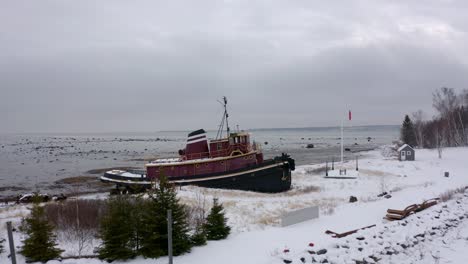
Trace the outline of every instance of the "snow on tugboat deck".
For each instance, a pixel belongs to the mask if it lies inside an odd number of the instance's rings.
[[[204,195],[209,202],[215,196],[224,204],[229,223],[233,228],[231,235],[224,241],[210,241],[206,246],[193,248],[192,252],[175,258],[173,263],[186,264],[208,264],[212,263],[235,264],[243,263],[262,264],[282,263],[282,253],[285,248],[290,249],[290,256],[293,264],[302,263],[299,258],[306,257],[306,263],[311,263],[311,256],[306,252],[308,244],[312,242],[316,250],[326,249],[327,253],[315,257],[318,262],[326,259],[330,263],[357,263],[353,260],[364,260],[373,263],[369,256],[373,255],[381,259],[378,263],[434,263],[436,258],[441,263],[468,263],[466,251],[468,244],[468,192],[455,194],[453,199],[442,203],[415,214],[402,221],[390,222],[383,219],[388,208],[404,209],[406,206],[439,196],[451,190],[468,186],[468,168],[466,164],[468,153],[468,148],[445,148],[442,159],[438,159],[436,150],[418,150],[418,159],[410,163],[400,162],[394,158],[383,157],[379,151],[368,152],[369,158],[359,160],[359,177],[355,179],[325,179],[324,164],[299,166],[293,174],[293,185],[290,191],[278,194],[268,194],[240,191],[209,189],[197,187],[184,187],[177,192],[183,203],[193,204],[199,195]],[[315,205],[320,206],[320,218],[283,228],[279,227],[279,218],[283,213],[308,207]],[[340,233],[374,224],[376,227],[360,231],[350,236],[338,239],[325,234],[326,229]],[[4,225],[5,221],[12,220],[17,224],[21,221],[20,217],[5,208],[0,210],[0,224]],[[167,258],[153,259],[138,258],[124,262],[117,261],[113,263],[147,264],[152,263],[167,263]],[[105,262],[95,259],[84,259],[80,260],[65,260],[60,263],[92,264]],[[74,250],[65,243],[59,241],[60,245],[70,254]],[[3,252],[0,256],[0,263],[8,263],[7,254]],[[377,196],[386,190],[392,197],[388,199]],[[350,195],[357,197],[358,201],[354,203],[348,203]],[[344,165],[350,170],[354,168],[354,161]],[[450,172],[450,177],[443,177],[446,171]],[[20,234],[15,233],[20,246]],[[18,255],[19,263],[25,259]]]

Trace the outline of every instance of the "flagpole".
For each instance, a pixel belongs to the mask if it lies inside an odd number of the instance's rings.
[[[341,124],[341,162],[342,166],[344,164],[343,161],[343,141],[344,143],[343,134],[344,134],[343,131],[343,119],[342,117]]]

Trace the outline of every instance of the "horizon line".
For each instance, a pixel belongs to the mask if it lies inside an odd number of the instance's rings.
[[[181,130],[175,129],[177,130],[165,130],[143,131],[116,131],[108,132],[110,131],[102,132],[104,131],[98,132],[94,131],[68,132],[24,132],[0,132],[0,135],[17,135],[52,134],[112,134],[127,133],[132,134],[132,133],[136,134],[141,133],[150,133],[173,132],[189,132],[193,130]],[[269,127],[253,128],[241,129],[241,131],[251,131],[272,130],[282,130],[305,129],[323,129],[338,128],[341,126],[309,126],[305,127]],[[350,127],[380,127],[401,126],[398,124],[378,124],[374,125],[356,125]],[[214,131],[218,131],[213,129],[208,129],[207,132]]]

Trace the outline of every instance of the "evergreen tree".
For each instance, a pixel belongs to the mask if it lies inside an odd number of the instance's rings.
[[[133,225],[133,234],[132,238],[133,242],[132,242],[135,247],[136,254],[141,254],[141,245],[143,237],[145,233],[144,217],[146,211],[149,207],[149,203],[147,199],[143,199],[141,196],[137,196],[133,201],[133,207],[131,211],[131,217]]]
[[[132,216],[133,206],[129,196],[127,195],[117,195],[108,199],[107,213],[103,216],[99,232],[99,235],[102,240],[102,244],[98,249],[99,258],[111,261],[118,259],[124,260],[132,258],[136,256],[135,250],[134,227]]]
[[[185,209],[176,196],[176,192],[173,186],[170,184],[165,176],[161,176],[158,184],[153,193],[150,194],[151,201],[143,220],[145,228],[141,243],[141,248],[140,252],[146,257],[157,257],[168,254],[167,249],[168,248],[167,237],[168,232],[167,227],[167,210],[172,210],[173,227],[172,231],[173,251],[173,255],[179,255],[190,251],[191,245],[188,234],[188,228],[187,217]]]
[[[46,218],[44,208],[39,205],[39,197],[34,197],[34,205],[28,218],[24,219],[21,229],[26,233],[27,237],[23,242],[23,246],[20,253],[25,256],[28,261],[35,262],[46,262],[52,259],[58,258],[63,251],[55,247],[57,246],[55,241],[56,237],[53,231],[53,227]]]
[[[191,242],[193,246],[199,246],[206,245],[207,238],[206,237],[206,232],[203,225],[204,225],[204,223],[202,224],[197,226],[195,230],[195,231],[190,238]]]
[[[5,241],[5,239],[0,239],[0,254],[4,252],[4,248],[3,244]]]
[[[145,210],[141,214],[141,221],[139,231],[140,236],[138,253],[146,257],[155,258],[162,256],[164,252],[160,243],[162,238],[160,234],[160,223],[155,219],[159,214],[158,208],[155,205],[154,201],[151,199],[145,203]],[[154,194],[150,194],[151,197]]]
[[[408,115],[406,115],[403,123],[401,128],[400,135],[400,139],[405,143],[413,147],[417,145],[416,140],[415,131],[414,126],[411,120]]]
[[[220,240],[226,238],[229,234],[231,229],[227,224],[227,220],[223,212],[224,208],[223,208],[222,204],[219,204],[217,199],[215,198],[213,202],[213,206],[206,220],[205,227],[206,234],[208,240]]]

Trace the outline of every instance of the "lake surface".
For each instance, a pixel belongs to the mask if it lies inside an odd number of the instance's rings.
[[[143,167],[147,160],[165,157],[177,157],[178,150],[184,148],[187,135],[190,131],[165,131],[150,133],[123,133],[89,134],[0,134],[0,197],[36,189],[44,191],[60,192],[61,186],[54,186],[55,181],[69,177],[90,175],[89,170],[113,167]],[[295,128],[259,129],[249,130],[252,139],[261,144],[266,158],[273,157],[285,152],[291,155],[296,161],[296,165],[311,164],[329,161],[334,157],[338,161],[340,154],[340,128],[336,127],[328,128]],[[356,155],[361,155],[358,151],[375,148],[382,145],[389,144],[399,136],[399,126],[362,126],[345,128],[345,147],[350,148],[352,152],[346,152],[346,159],[354,159]],[[213,139],[216,135],[216,131],[208,131],[208,137]],[[307,144],[314,144],[314,148],[306,148]]]

